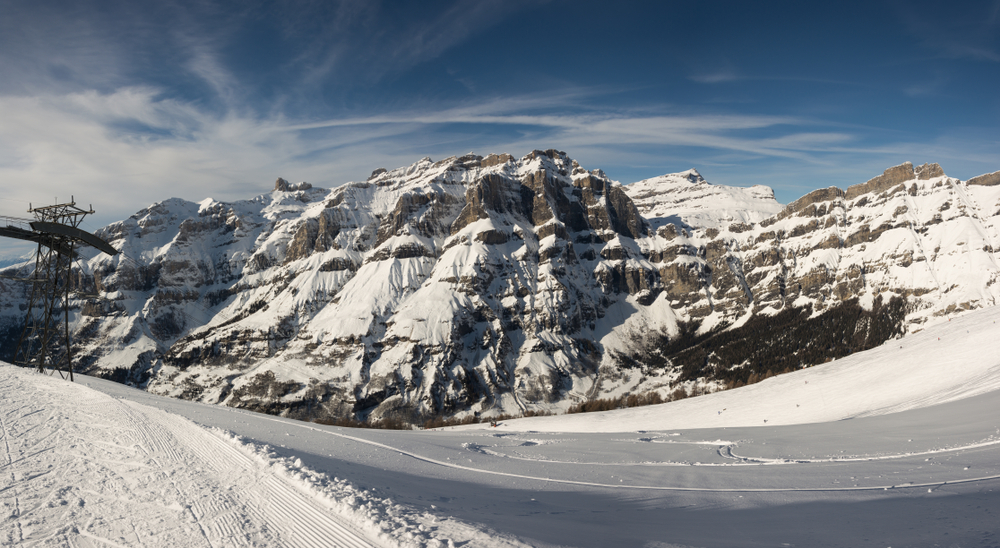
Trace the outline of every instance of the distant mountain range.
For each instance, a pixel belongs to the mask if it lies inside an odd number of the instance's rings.
[[[278,179],[272,192],[239,202],[165,200],[97,232],[124,253],[81,261],[71,313],[75,351],[85,372],[135,384],[155,393],[307,419],[406,420],[564,410],[585,401],[654,392],[667,397],[724,389],[847,355],[940,321],[959,311],[996,304],[1000,268],[995,251],[1000,243],[1000,171],[965,181],[947,177],[938,164],[902,164],[849,189],[821,188],[783,207],[766,186],[740,188],[709,184],[694,170],[622,185],[550,149],[515,158],[507,154],[421,161],[330,190]],[[22,323],[26,286],[0,278],[0,355],[10,358]]]
[[[27,259],[27,257],[20,255],[6,255],[4,256],[0,256],[0,269],[25,262]]]

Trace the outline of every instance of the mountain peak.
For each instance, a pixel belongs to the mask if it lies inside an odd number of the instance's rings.
[[[682,227],[711,228],[721,228],[735,222],[742,223],[758,222],[781,210],[781,205],[775,200],[772,188],[761,185],[746,188],[712,184],[704,179],[696,169],[690,169],[682,172],[663,175],[626,185],[626,191],[644,216],[654,228],[667,224],[674,224]]]
[[[968,185],[991,186],[1000,185],[1000,171],[985,174],[969,179],[967,183]]]
[[[286,192],[312,189],[312,185],[306,182],[290,183],[286,180],[280,177],[276,180],[274,190],[277,191],[282,191]]]
[[[674,174],[679,178],[685,179],[694,184],[701,183],[712,184],[707,182],[699,172],[695,168],[691,168],[691,169],[681,172]]]
[[[914,169],[914,171],[919,180],[926,180],[937,177],[946,176],[940,165],[936,163],[926,163]]]
[[[914,169],[912,162],[907,161],[902,164],[888,168],[880,175],[868,180],[867,182],[849,186],[845,194],[846,199],[851,200],[863,194],[870,193],[879,193],[902,183],[913,180],[928,180],[933,178],[946,176],[940,165],[936,163],[926,163]]]

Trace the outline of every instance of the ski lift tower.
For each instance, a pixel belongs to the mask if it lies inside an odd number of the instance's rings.
[[[113,256],[119,252],[101,238],[79,228],[85,216],[94,213],[93,209],[84,210],[78,207],[71,196],[71,202],[36,208],[29,206],[28,212],[34,214],[35,220],[4,218],[5,226],[0,226],[0,235],[38,243],[34,276],[28,280],[32,285],[25,324],[15,352],[14,364],[32,367],[43,373],[47,366],[58,371],[63,367],[73,381],[73,373],[69,329],[69,294],[72,261],[79,257],[75,249],[80,246],[90,246]],[[57,303],[62,300],[62,330],[59,325]]]

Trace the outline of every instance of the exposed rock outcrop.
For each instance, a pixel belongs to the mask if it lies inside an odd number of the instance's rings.
[[[308,190],[312,188],[311,184],[305,182],[295,183],[290,183],[284,179],[279,177],[276,181],[274,189],[275,191],[290,192],[304,190]]]
[[[779,215],[779,218],[783,218],[799,212],[814,204],[832,201],[836,199],[845,197],[846,193],[842,190],[836,187],[829,187],[822,189],[818,189],[811,192],[786,206]],[[813,214],[817,210],[813,207]]]
[[[990,173],[971,178],[967,183],[968,185],[991,186],[1000,185],[1000,171]]]
[[[848,187],[845,196],[847,200],[852,200],[864,194],[876,194],[907,181],[915,179],[915,175],[912,163],[906,162],[903,164],[886,169],[882,175],[873,178],[865,183],[854,185]]]

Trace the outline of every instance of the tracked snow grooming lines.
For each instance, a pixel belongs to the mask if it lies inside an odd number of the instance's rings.
[[[71,196],[71,202],[36,208],[29,206],[28,212],[36,215],[34,220],[3,217],[0,221],[0,236],[32,241],[38,244],[34,276],[27,280],[32,286],[25,323],[14,357],[14,364],[36,367],[42,373],[47,366],[56,371],[64,369],[73,381],[68,312],[71,264],[78,256],[76,249],[80,246],[90,246],[113,256],[119,252],[99,237],[78,228],[86,215],[94,213],[93,209],[84,210],[78,207]],[[57,305],[61,295],[63,326],[59,327]],[[65,335],[60,342],[60,334]]]

